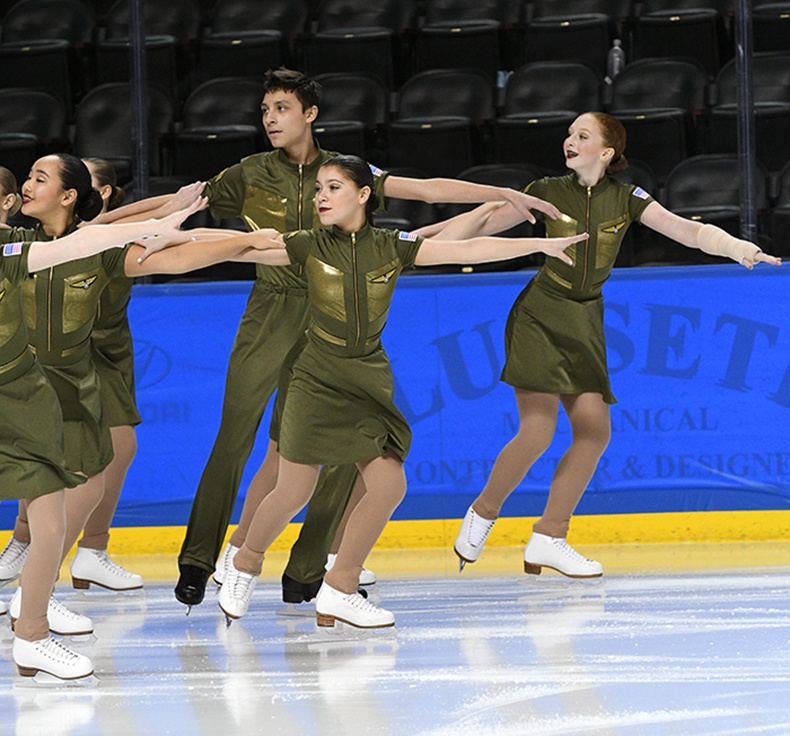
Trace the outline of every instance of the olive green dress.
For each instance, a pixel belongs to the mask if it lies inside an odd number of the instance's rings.
[[[610,274],[626,231],[631,223],[639,218],[653,198],[638,187],[607,177],[591,188],[580,184],[575,174],[539,179],[524,190],[557,206],[566,215],[558,220],[546,220],[547,236],[559,237],[588,232],[590,239],[570,246],[566,252],[573,258],[573,265],[569,265],[556,258],[547,257],[544,265],[516,299],[508,318],[505,337],[506,362],[501,377],[503,381],[517,388],[549,394],[601,393],[607,403],[617,403],[610,387],[604,335],[602,286]]]
[[[348,234],[334,227],[330,230],[299,231],[285,235],[286,248],[291,261],[303,266],[307,279],[310,308],[310,322],[306,343],[295,361],[282,412],[279,450],[284,459],[303,464],[344,464],[370,460],[390,451],[403,461],[411,446],[411,429],[393,401],[394,387],[390,364],[381,341],[396,281],[403,268],[412,265],[423,239],[410,234],[378,229],[366,225],[359,232]]]
[[[136,401],[134,378],[134,349],[127,311],[131,295],[133,280],[124,276],[113,279],[102,292],[97,318],[91,334],[91,342],[94,364],[99,375],[103,410],[109,427],[134,426],[141,422]]]
[[[46,375],[57,393],[63,416],[67,468],[91,476],[100,472],[112,461],[113,454],[110,430],[103,413],[100,389],[100,380],[93,361],[90,339],[102,292],[111,280],[124,274],[124,264],[129,245],[108,250],[96,255],[62,264],[34,274],[22,284],[22,296],[30,343]],[[21,239],[43,241],[53,240],[38,226],[33,229],[0,231],[0,238],[7,240]],[[54,241],[50,247],[59,247]]]
[[[2,248],[0,259],[0,500],[31,498],[83,483],[85,478],[66,469],[63,441],[63,422],[58,399],[29,345],[19,286],[29,279],[28,264],[29,243],[12,243]]]
[[[267,405],[278,384],[279,371],[286,355],[305,332],[308,321],[307,285],[298,267],[274,267],[256,263],[256,277],[238,329],[229,360],[219,429],[195,494],[178,562],[213,570],[223,544],[247,460],[251,452]],[[284,151],[279,149],[245,158],[208,181],[204,193],[209,201],[211,214],[217,218],[241,217],[249,229],[274,228],[281,232],[318,227],[314,204],[316,175],[322,163],[338,154],[320,149],[315,160],[307,164],[290,163]],[[354,466],[324,468],[285,572],[288,576],[306,584],[322,577],[327,553],[358,473]],[[382,202],[387,171],[373,170],[376,190]]]

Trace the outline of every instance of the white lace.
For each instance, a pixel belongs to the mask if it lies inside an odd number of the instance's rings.
[[[217,574],[224,580],[230,571],[231,563],[232,560],[239,548],[236,547],[228,543],[225,547],[219,560],[216,566],[214,575],[216,580]]]
[[[83,622],[87,617],[77,613],[69,609],[55,598],[51,596],[48,606],[48,614],[54,616],[59,616],[64,619],[74,622]]]
[[[6,546],[0,554],[0,567],[12,567],[16,565],[20,562],[20,558],[26,557],[30,543],[21,542],[12,537]]]
[[[567,557],[575,561],[595,564],[594,560],[585,557],[576,551],[573,547],[568,544],[564,538],[558,538],[552,537],[551,540],[554,546]]]
[[[468,527],[467,538],[468,544],[473,547],[479,547],[483,545],[494,525],[496,520],[488,520],[481,517],[472,509],[470,509],[471,515],[470,523]]]
[[[30,643],[34,645],[37,652],[54,663],[66,665],[73,664],[82,659],[80,655],[64,646],[57,640],[51,637],[47,637],[49,638]]]
[[[374,605],[367,599],[358,593],[354,593],[350,594],[343,594],[344,601],[360,612],[374,614],[380,613],[383,609]]]
[[[228,577],[223,585],[223,589],[230,584],[230,597],[235,600],[243,601],[248,603],[250,601],[257,577],[256,575],[245,573],[237,569],[231,565],[232,569],[228,571]]]
[[[135,573],[130,572],[111,559],[106,550],[92,550],[91,552],[105,569],[106,569],[112,574],[116,576],[129,579],[137,577]]]

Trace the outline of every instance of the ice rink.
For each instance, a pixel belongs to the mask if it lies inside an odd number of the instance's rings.
[[[12,635],[7,616],[0,627],[0,734],[22,736],[178,734],[220,736],[255,734],[418,736],[671,735],[790,734],[790,542],[719,545],[579,547],[604,562],[607,573],[598,581],[574,581],[552,574],[526,576],[520,571],[521,548],[493,548],[459,576],[453,553],[443,550],[373,552],[370,563],[380,578],[371,595],[396,614],[396,628],[364,632],[348,627],[317,629],[309,603],[302,615],[284,617],[277,577],[285,559],[271,554],[247,615],[228,629],[216,602],[216,587],[210,583],[205,602],[185,616],[185,608],[174,600],[175,561],[127,557],[118,560],[146,576],[146,589],[139,594],[73,591],[65,574],[57,588],[61,601],[94,619],[95,636],[71,644],[94,659],[97,681],[92,687],[33,687],[17,674],[11,660]],[[0,600],[8,601],[14,588],[0,589]]]

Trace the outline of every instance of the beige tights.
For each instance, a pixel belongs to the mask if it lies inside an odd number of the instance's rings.
[[[308,502],[314,490],[318,477],[320,465],[302,465],[290,462],[280,457],[276,486],[262,500],[255,511],[244,542],[235,556],[233,563],[238,570],[252,574],[260,574],[264,553],[292,519]]]
[[[518,433],[500,452],[485,487],[473,504],[475,511],[485,519],[498,518],[503,503],[525,476],[532,465],[547,449],[555,432],[559,401],[561,401],[571,424],[572,442],[557,466],[550,487],[548,500],[542,516],[533,526],[534,531],[550,536],[563,537],[567,535],[570,519],[608,444],[610,436],[609,408],[599,393],[588,392],[561,396],[531,392],[515,389],[520,421]]]
[[[326,584],[347,594],[356,592],[360,574],[368,556],[406,492],[406,480],[402,462],[392,455],[386,455],[358,465],[366,490],[350,514],[338,551],[335,564],[325,577]]]
[[[384,456],[358,465],[367,491],[350,515],[335,565],[326,577],[327,583],[339,590],[350,593],[355,592],[362,567],[368,555],[405,493],[406,483],[402,463],[392,456]],[[292,519],[309,501],[318,478],[319,466],[299,465],[280,458],[277,484],[258,506],[251,523],[245,541],[234,558],[233,563],[238,570],[252,574],[260,574],[264,553]]]
[[[230,544],[238,548],[244,544],[251,524],[257,510],[264,498],[276,488],[278,475],[279,455],[277,451],[277,445],[274,441],[270,440],[264,460],[249,485],[243,506],[238,526],[234,531],[229,540]]]
[[[102,498],[87,520],[78,546],[98,550],[106,550],[109,542],[109,532],[128,470],[136,454],[137,446],[135,427],[128,425],[111,428],[114,458],[104,471],[105,480]]]
[[[366,490],[364,479],[360,472],[353,487],[352,492],[345,510],[337,529],[330,548],[330,553],[337,554],[350,518],[354,510],[365,494]]]
[[[230,544],[238,548],[244,544],[253,518],[258,507],[264,498],[275,488],[277,481],[279,457],[276,443],[270,440],[264,461],[250,483],[243,506],[238,526],[234,531],[229,540]],[[357,479],[346,509],[338,527],[330,549],[331,553],[336,553],[351,513],[365,492],[364,482],[361,475]]]
[[[65,492],[61,490],[25,501],[31,535],[29,551],[21,577],[22,598],[19,618],[15,624],[15,633],[17,637],[29,641],[36,641],[47,637],[49,632],[47,613],[49,599],[52,593],[59,569],[66,525],[65,502]]]

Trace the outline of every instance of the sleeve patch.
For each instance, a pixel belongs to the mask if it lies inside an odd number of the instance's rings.
[[[399,240],[414,242],[416,242],[418,235],[415,233],[400,231],[398,236]]]
[[[384,174],[383,170],[369,163],[369,167],[374,177],[380,177]]]
[[[17,242],[15,243],[10,243],[3,246],[3,250],[2,252],[3,256],[16,256],[22,254],[22,250],[23,242]]]
[[[632,193],[635,196],[641,199],[646,199],[650,197],[649,193],[648,193],[640,187],[636,187]]]

